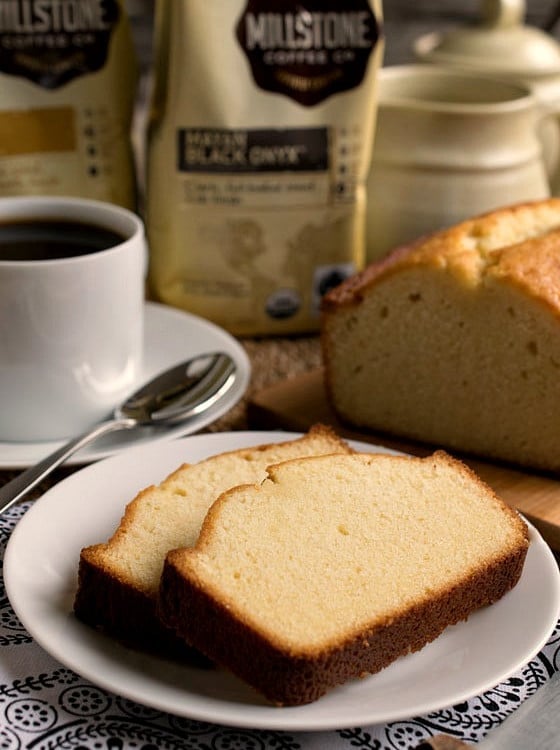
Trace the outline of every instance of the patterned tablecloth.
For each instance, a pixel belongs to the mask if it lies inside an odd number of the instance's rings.
[[[302,733],[240,729],[208,724],[171,715],[137,704],[97,687],[65,667],[42,650],[27,633],[15,615],[6,596],[3,578],[0,582],[0,749],[5,750],[50,750],[55,748],[81,750],[357,750],[411,750],[424,739],[444,731],[471,743],[478,742],[542,685],[560,666],[560,622],[544,648],[534,659],[508,680],[489,691],[468,701],[431,714],[382,725],[358,727],[336,731]],[[31,503],[23,503],[0,517],[0,554],[2,558],[11,532]]]

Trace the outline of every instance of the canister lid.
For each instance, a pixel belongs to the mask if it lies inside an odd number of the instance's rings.
[[[425,35],[414,41],[414,52],[421,61],[457,66],[491,74],[504,74],[525,77],[560,73],[560,45],[552,36],[535,27],[524,24],[526,5],[523,0],[482,0],[480,10],[481,21],[476,25],[462,27],[441,33],[436,32]]]

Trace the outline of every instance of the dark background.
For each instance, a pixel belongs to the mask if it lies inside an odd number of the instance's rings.
[[[461,25],[477,23],[481,17],[481,0],[387,0],[383,3],[385,20],[386,42],[384,64],[389,65],[414,61],[414,56],[411,50],[413,41],[419,36],[435,29],[453,28]],[[526,23],[548,30],[558,39],[560,39],[560,22],[556,23],[556,19],[560,14],[560,0],[529,0],[526,4]]]
[[[481,0],[386,0],[383,4],[386,42],[384,64],[389,65],[415,61],[411,50],[413,41],[422,34],[438,29],[452,28],[461,25],[477,23],[480,18]],[[152,14],[155,2],[166,2],[170,0],[128,0],[129,12],[143,71],[147,70],[151,61]],[[560,0],[527,0],[526,23],[548,30],[560,41],[560,22],[556,23],[556,18],[560,16]],[[212,0],[190,0],[195,2]]]

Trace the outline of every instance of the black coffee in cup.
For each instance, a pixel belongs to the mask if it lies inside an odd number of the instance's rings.
[[[123,242],[127,237],[103,226],[59,218],[33,218],[26,220],[18,220],[0,223],[0,261],[38,261],[70,258],[93,253],[107,249]]]

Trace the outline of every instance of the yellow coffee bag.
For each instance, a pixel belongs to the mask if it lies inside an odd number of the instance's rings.
[[[130,131],[136,85],[136,66],[134,49],[123,0],[1,0],[0,5],[0,196],[42,194],[79,196],[114,202],[131,208],[135,206],[135,180]]]
[[[376,74],[382,53],[381,7],[377,0],[209,0],[168,0],[157,5],[154,92],[149,132],[147,184],[147,222],[150,247],[150,287],[155,298],[210,319],[238,335],[285,334],[317,329],[319,301],[325,291],[361,266],[364,256],[365,177],[368,171],[374,127]]]

